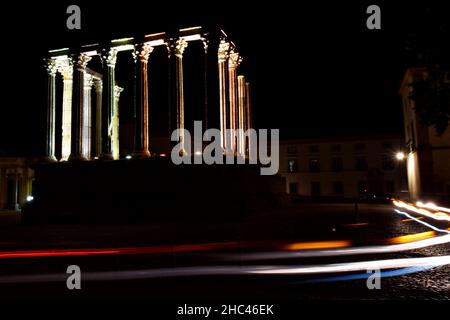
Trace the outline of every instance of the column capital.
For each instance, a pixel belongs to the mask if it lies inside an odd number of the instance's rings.
[[[93,82],[93,78],[91,74],[86,73],[85,75],[84,84],[85,89],[89,89],[93,86],[94,80]]]
[[[83,53],[80,53],[76,58],[75,65],[77,70],[80,71],[85,71],[86,68],[88,63],[92,58]]]
[[[229,55],[229,64],[230,68],[237,68],[242,61],[243,59],[239,54],[238,52],[232,51],[231,51]]]
[[[225,62],[229,55],[230,46],[230,43],[227,42],[223,40],[219,43],[218,54],[218,58],[219,62]]]
[[[94,79],[93,82],[93,84],[95,88],[97,91],[101,91],[103,88],[103,81],[100,79]]]
[[[104,49],[102,50],[101,59],[103,64],[105,64],[110,67],[115,67],[115,66],[117,59],[117,49],[113,48],[108,48],[110,49]]]
[[[185,39],[181,38],[180,38],[176,41],[175,46],[175,55],[181,59],[184,52],[188,45],[188,43]]]
[[[64,59],[59,59],[55,61],[58,72],[62,75],[64,80],[72,80],[73,72],[73,60],[68,56]]]
[[[209,45],[209,41],[206,37],[202,37],[201,40],[202,41],[205,53],[207,53]]]
[[[133,52],[133,57],[136,62],[139,59],[140,62],[147,63],[150,55],[153,52],[154,48],[148,44],[146,43],[142,44],[139,44],[135,46],[135,50]]]
[[[123,88],[116,85],[114,89],[114,94],[115,98],[119,98],[121,93],[125,90]]]
[[[57,67],[55,59],[49,58],[47,59],[45,59],[45,67],[48,74],[54,76],[58,70],[57,71]]]

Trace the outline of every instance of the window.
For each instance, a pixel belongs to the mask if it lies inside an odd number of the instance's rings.
[[[294,194],[298,194],[298,190],[297,185],[299,184],[295,183],[289,183],[289,194],[294,195]]]
[[[332,165],[331,163],[332,171],[335,172],[339,172],[343,171],[343,162],[342,158],[338,157],[334,158],[332,158]]]
[[[331,145],[331,152],[333,153],[337,153],[341,152],[342,148],[341,150],[341,145],[339,144],[335,144]]]
[[[358,192],[359,194],[363,194],[368,192],[367,185],[367,181],[358,181]]]
[[[363,143],[359,143],[355,144],[354,148],[356,152],[362,152],[366,150],[366,145]]]
[[[309,148],[309,152],[312,153],[318,153],[319,151],[319,146],[317,145],[310,145]]]
[[[355,169],[358,171],[366,171],[368,166],[367,165],[367,161],[366,157],[357,157],[356,160],[355,165]]]
[[[320,172],[320,164],[318,159],[310,159],[309,164],[309,171],[312,172]]]
[[[382,160],[382,169],[385,170],[393,170],[395,165],[394,166],[394,161],[392,156],[387,155],[383,155]]]
[[[297,153],[297,147],[295,146],[291,146],[287,147],[287,153],[290,155],[296,155]]]
[[[386,192],[390,194],[393,194],[395,191],[395,185],[393,181],[389,180],[390,181],[386,181]]]
[[[311,183],[311,196],[320,196],[321,192],[321,189],[320,182],[314,181],[312,182]]]
[[[295,159],[291,159],[289,160],[288,161],[288,172],[291,173],[297,172],[298,168],[297,167],[297,161]]]
[[[343,182],[341,181],[334,181],[333,184],[333,193],[336,195],[342,195],[344,192]]]

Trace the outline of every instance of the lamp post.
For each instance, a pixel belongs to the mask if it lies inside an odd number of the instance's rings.
[[[400,151],[395,154],[396,161],[397,160],[399,163],[399,187],[400,189],[398,194],[398,198],[400,198],[401,192],[403,189],[403,184],[404,186],[403,179],[403,172],[404,168],[403,164],[406,157],[405,153],[402,151]]]

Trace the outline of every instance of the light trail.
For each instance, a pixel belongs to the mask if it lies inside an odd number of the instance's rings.
[[[435,211],[437,212],[433,213],[428,210],[422,208],[418,208],[412,204],[409,204],[399,200],[393,200],[393,204],[399,208],[403,208],[408,210],[419,214],[436,220],[445,221],[450,221],[450,216],[445,213],[440,211]],[[440,208],[442,207],[433,206],[436,208]]]
[[[150,269],[96,272],[83,272],[83,281],[106,281],[129,280],[180,277],[213,276],[242,275],[305,275],[329,273],[336,273],[373,270],[416,267],[436,267],[450,264],[450,255],[445,256],[395,259],[354,262],[336,264],[314,265],[284,266],[209,266]],[[35,283],[56,282],[65,281],[67,278],[67,274],[61,273],[50,274],[5,276],[0,276],[0,283],[4,284],[9,283]]]

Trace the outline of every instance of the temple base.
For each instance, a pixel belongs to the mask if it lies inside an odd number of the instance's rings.
[[[255,165],[174,165],[168,158],[152,158],[139,160],[122,160],[106,162],[90,161],[40,164],[35,167],[35,184],[34,201],[22,209],[25,222],[41,221],[54,222],[133,222],[137,221],[164,222],[224,221],[238,219],[252,212],[259,211],[276,206],[284,193],[284,186],[280,176],[261,176],[259,167]]]

